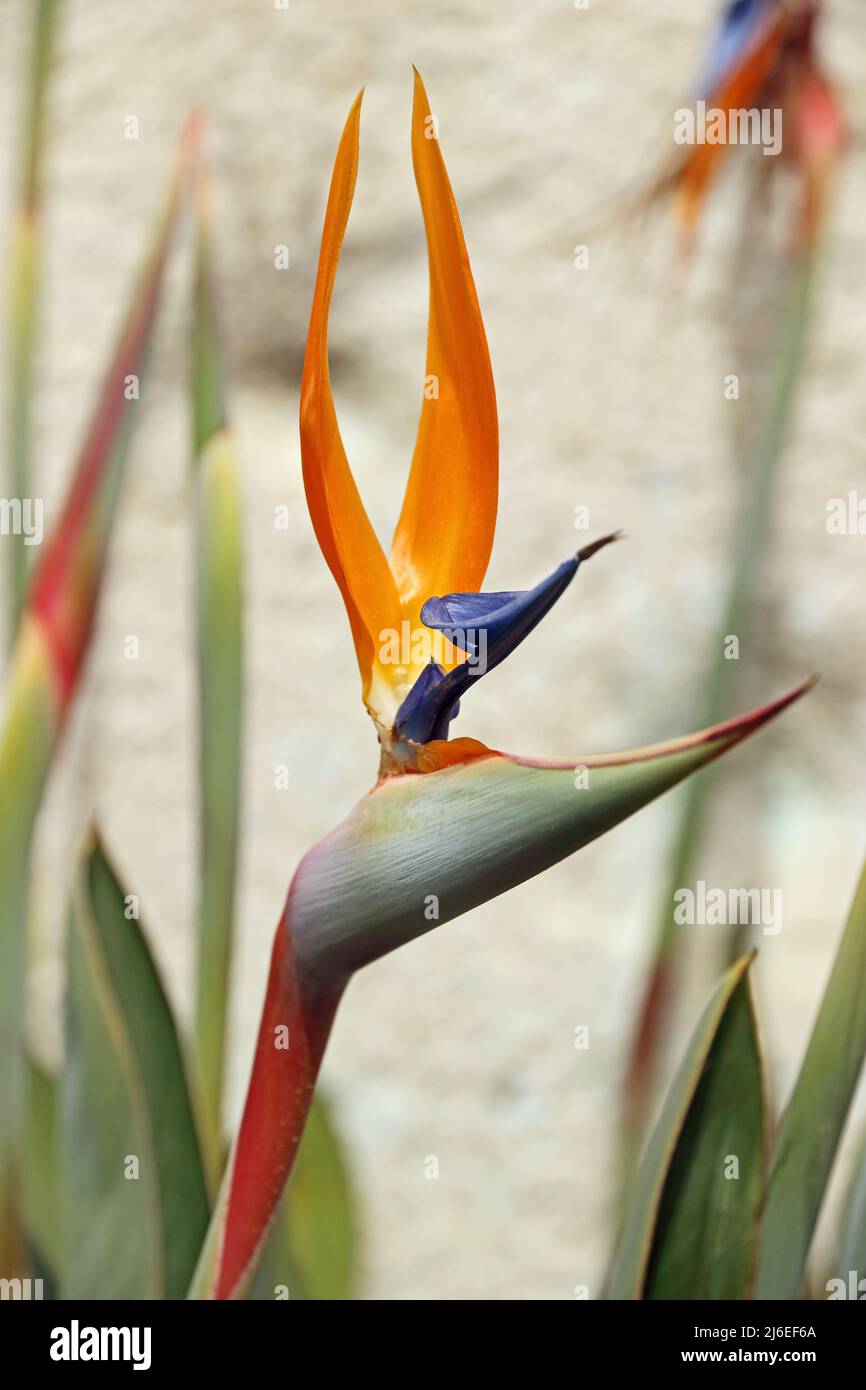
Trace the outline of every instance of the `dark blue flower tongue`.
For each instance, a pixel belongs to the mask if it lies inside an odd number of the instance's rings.
[[[456,718],[459,711],[459,701],[454,702],[453,695],[443,702],[436,699],[436,692],[447,678],[446,673],[440,665],[431,660],[416,681],[399,708],[395,728],[399,722],[403,729],[402,736],[415,738],[413,734],[406,734],[406,728],[427,726],[432,717],[431,731],[424,742],[447,737],[449,721]]]
[[[426,600],[420,615],[425,626],[442,632],[454,646],[467,653],[467,660],[446,674],[433,661],[427,666],[398,710],[393,729],[394,736],[422,743],[447,736],[449,721],[457,716],[459,699],[477,680],[504,660],[536,626],[568,587],[582,562],[620,536],[619,531],[583,548],[576,556],[560,565],[556,571],[532,590],[491,593],[456,593]]]

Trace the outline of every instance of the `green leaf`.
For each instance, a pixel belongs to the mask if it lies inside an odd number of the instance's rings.
[[[841,1225],[840,1254],[834,1274],[847,1280],[850,1271],[856,1271],[858,1278],[866,1278],[866,1136],[858,1147],[843,1207]]]
[[[192,122],[184,132],[157,224],[150,240],[101,390],[97,396],[58,520],[40,551],[12,652],[3,719],[0,723],[0,1105],[0,1212],[0,1274],[20,1270],[20,1158],[24,1126],[23,984],[30,847],[38,810],[68,713],[78,689],[96,615],[117,500],[121,489],[133,426],[141,406],[126,390],[130,377],[144,383],[166,263],[187,180],[197,129]]]
[[[355,1199],[342,1146],[330,1114],[330,1107],[322,1091],[318,1090],[311,1106],[297,1158],[262,1261],[253,1296],[263,1299],[275,1298],[277,1290],[287,1289],[290,1299],[325,1300],[348,1300],[354,1296],[358,1239]]]
[[[354,1196],[343,1147],[331,1116],[330,1106],[322,1092],[318,1090],[312,1105],[284,1202],[288,1238],[302,1285],[309,1298],[319,1300],[346,1300],[353,1296],[358,1248],[358,1228]]]
[[[207,1226],[209,1214],[201,1157],[178,1037],[167,1000],[139,924],[133,915],[135,902],[124,893],[98,841],[86,846],[74,885],[69,936],[69,974],[61,1120],[61,1179],[64,1227],[62,1297],[139,1299],[184,1297]]]
[[[711,996],[669,1092],[637,1174],[607,1292],[612,1299],[726,1300],[747,1298],[754,1264],[764,1180],[765,1146],[765,1111],[763,1069],[748,971],[753,957],[745,956],[726,972]]]
[[[60,1266],[60,1231],[58,1193],[58,1089],[56,1079],[30,1059],[27,1068],[26,1126],[22,1180],[23,1192],[23,1214],[27,1246],[37,1273],[55,1286]]]
[[[243,643],[242,587],[243,583],[242,507],[234,439],[226,419],[223,356],[217,314],[207,194],[202,167],[198,166],[196,186],[196,272],[192,319],[191,390],[197,513],[197,617],[200,714],[201,880],[199,915],[199,951],[195,1036],[210,1164],[217,1175],[222,1154],[221,1107],[234,914],[239,813]]]
[[[866,869],[865,865],[800,1071],[777,1134],[772,1158],[755,1296],[760,1299],[797,1299],[801,1293],[807,1256],[839,1142],[866,1053]]]

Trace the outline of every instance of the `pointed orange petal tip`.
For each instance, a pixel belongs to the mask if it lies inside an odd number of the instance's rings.
[[[328,324],[331,299],[357,177],[362,89],[351,107],[339,142],[328,197],[301,384],[300,427],[303,476],[308,508],[320,549],[341,591],[348,614],[366,699],[370,693],[377,645],[384,630],[400,630],[401,612],[393,576],[363,505],[346,458],[333,399],[328,362]]]
[[[492,547],[498,498],[498,423],[494,382],[485,332],[458,210],[445,165],[437,127],[420,74],[415,66],[411,132],[413,168],[423,216],[428,253],[429,305],[424,393],[411,469],[389,559],[409,622],[417,623],[422,603],[432,594],[477,590],[481,587]]]

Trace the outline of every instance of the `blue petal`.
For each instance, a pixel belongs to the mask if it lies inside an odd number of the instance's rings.
[[[580,564],[576,557],[565,562],[550,576],[532,590],[483,594],[452,594],[428,600],[421,609],[421,621],[428,627],[439,630],[456,646],[473,657],[488,670],[498,664],[520,643],[545,615],[569,585]]]
[[[456,593],[426,600],[420,615],[425,626],[441,631],[454,646],[467,653],[468,659],[446,675],[434,662],[425,668],[399,709],[394,723],[394,735],[422,743],[447,736],[448,723],[456,716],[459,698],[481,677],[503,661],[538,624],[570,584],[581,562],[618,537],[618,532],[586,547],[532,590],[491,593]]]
[[[398,719],[405,726],[413,728],[428,721],[434,710],[432,730],[425,741],[437,738],[447,738],[449,722],[459,714],[459,701],[455,702],[449,698],[444,701],[435,694],[446,678],[446,673],[442,667],[432,660],[415,682],[398,711]]]
[[[709,100],[747,51],[766,20],[776,7],[775,0],[735,0],[728,7],[716,30],[705,66],[698,85],[698,97]]]
[[[499,611],[524,598],[526,591],[508,591],[499,593],[458,593],[427,599],[421,611],[421,620],[427,627],[442,631],[455,646],[468,653],[475,653],[479,628],[486,628],[488,619]]]

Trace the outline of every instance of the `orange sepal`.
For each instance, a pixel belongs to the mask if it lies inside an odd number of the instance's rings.
[[[494,383],[484,328],[459,218],[423,83],[415,70],[412,128],[413,166],[424,219],[428,248],[430,292],[425,392],[410,476],[392,547],[391,564],[408,619],[416,624],[421,605],[428,597],[454,591],[480,590],[492,549],[498,498],[498,425]]]
[[[304,483],[308,506],[319,545],[341,591],[348,614],[366,696],[369,691],[377,646],[383,629],[400,629],[401,612],[396,586],[383,551],[367,515],[350,470],[340,434],[330,383],[327,336],[330,302],[357,175],[361,93],[351,108],[338,148],[327,205],[302,378],[300,410],[300,433]]]

